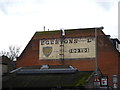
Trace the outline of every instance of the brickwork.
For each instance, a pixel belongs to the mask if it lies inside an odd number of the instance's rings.
[[[94,58],[90,59],[86,58],[85,59],[69,60],[63,60],[65,61],[57,60],[39,60],[39,40],[42,39],[51,39],[60,38],[61,36],[61,32],[59,31],[47,31],[43,32],[36,32],[35,34],[30,41],[24,50],[21,55],[18,59],[16,63],[17,67],[29,66],[40,65],[46,64],[51,65],[71,65],[76,68],[80,70],[81,71],[94,71],[96,67],[96,62]],[[108,75],[109,79],[109,85],[112,86],[113,86],[112,79],[112,75],[117,74],[118,76],[118,65],[120,69],[120,66],[117,64],[120,64],[120,62],[118,62],[120,58],[120,54],[115,48],[112,43],[106,35],[100,30],[98,30],[98,59],[99,67],[102,73],[106,75]],[[70,37],[95,37],[95,29],[93,28],[89,28],[87,29],[81,29],[67,30],[65,31],[66,33],[65,37],[69,38]],[[120,76],[120,73],[119,74]]]

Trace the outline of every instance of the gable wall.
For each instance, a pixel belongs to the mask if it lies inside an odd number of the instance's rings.
[[[60,60],[39,60],[39,40],[42,39],[47,39],[60,38],[61,32],[59,31],[52,32],[48,31],[50,32],[46,32],[40,33],[42,32],[36,32],[35,34],[30,41],[16,63],[17,67],[31,66],[38,65],[48,64],[49,65],[71,65],[76,68],[80,70],[81,71],[94,71],[96,67],[96,62],[94,58],[92,59],[86,59],[68,60],[64,60],[64,62]],[[120,53],[117,52],[114,46],[109,39],[105,35],[101,30],[98,30],[98,59],[99,67],[100,69],[103,74],[108,75],[109,79],[109,85],[112,86],[113,86],[112,79],[112,75],[118,74],[118,65],[120,57],[119,58]],[[91,30],[77,30],[71,31],[67,30],[65,31],[66,33],[65,37],[94,37],[95,34],[94,29],[89,29]]]

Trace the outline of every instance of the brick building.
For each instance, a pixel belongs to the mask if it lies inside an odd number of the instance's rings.
[[[96,54],[98,58],[98,66],[103,75],[107,75],[108,76],[109,86],[113,86],[112,80],[112,76],[115,75],[120,75],[118,67],[119,69],[120,67],[120,54],[111,40],[108,36],[104,34],[101,27],[99,28],[91,28],[75,29],[71,29],[65,30],[65,35],[62,36],[61,34],[61,30],[47,31],[40,32],[36,32],[25,48],[20,56],[17,61],[16,64],[17,67],[31,66],[42,65],[46,64],[49,65],[70,65],[76,68],[81,71],[95,71],[96,69]],[[95,30],[97,30],[97,43],[96,45]],[[96,51],[97,49],[97,53]]]

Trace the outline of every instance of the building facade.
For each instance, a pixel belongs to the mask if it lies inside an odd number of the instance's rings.
[[[61,30],[47,31],[40,32],[36,32],[27,45],[18,59],[16,63],[16,66],[19,67],[29,66],[44,65],[44,64],[51,65],[70,65],[76,68],[81,71],[94,71],[96,70],[96,66],[98,66],[103,75],[107,75],[108,77],[108,81],[110,86],[113,86],[112,77],[114,75],[120,75],[118,67],[120,63],[119,61],[120,59],[120,55],[119,51],[115,48],[113,43],[107,35],[106,36],[102,30],[103,28],[99,27],[101,28],[93,28],[73,29],[69,29],[64,31],[65,34],[63,36]],[[97,63],[96,61],[97,59]]]
[[[4,56],[4,55],[0,57],[0,62],[2,73],[2,75],[4,75],[8,73],[16,68],[15,66],[15,62],[11,60],[6,56]]]

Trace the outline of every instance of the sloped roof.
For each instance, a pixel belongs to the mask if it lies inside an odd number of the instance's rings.
[[[118,42],[119,45],[120,43],[119,39],[115,38],[111,38],[111,40]]]
[[[2,81],[3,88],[10,88],[8,87],[15,88],[44,88],[57,87],[61,86],[59,87],[80,87],[85,85],[86,81],[88,78],[93,72],[94,71],[79,71],[75,73],[65,74],[28,74],[30,75],[22,74],[21,75],[19,74],[13,73],[7,76],[4,76],[3,79],[3,83]]]

